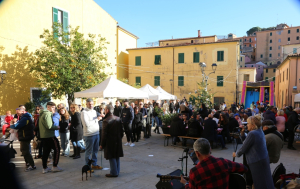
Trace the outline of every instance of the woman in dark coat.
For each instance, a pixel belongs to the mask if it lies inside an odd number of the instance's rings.
[[[208,111],[205,105],[205,104],[202,103],[201,106],[201,110],[200,108],[199,113],[204,121],[205,117],[208,117]]]
[[[227,137],[227,143],[231,143],[231,138],[229,132],[229,120],[225,113],[221,113],[220,116],[220,118],[218,126],[221,128],[223,128],[222,132],[221,133],[224,141],[225,143],[225,137]]]
[[[70,116],[68,112],[65,108],[66,107],[62,107],[59,111],[60,117],[59,123],[60,129],[59,128],[61,142],[61,146],[62,152],[61,156],[65,156],[65,157],[69,156],[70,148],[70,144],[69,137],[70,139],[69,126]]]
[[[132,124],[133,135],[134,141],[138,142],[139,138],[140,140],[141,130],[143,125],[142,120],[143,120],[143,116],[142,112],[140,112],[138,107],[134,107],[134,118]]]
[[[73,103],[70,107],[71,112],[71,116],[70,135],[70,139],[73,145],[74,153],[74,154],[69,157],[73,157],[73,159],[77,159],[80,158],[80,150],[81,150],[79,142],[83,137],[83,129],[81,119],[80,111],[78,105],[74,104]]]

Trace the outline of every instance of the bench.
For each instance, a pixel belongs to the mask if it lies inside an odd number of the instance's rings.
[[[167,145],[168,147],[169,139],[171,136],[170,134],[160,134],[164,136],[164,146],[166,146],[165,142],[166,143],[167,140]]]

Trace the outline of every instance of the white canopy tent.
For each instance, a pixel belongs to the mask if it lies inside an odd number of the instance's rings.
[[[149,97],[147,93],[137,89],[119,80],[112,77],[109,77],[109,78],[97,85],[91,88],[84,91],[74,93],[74,97],[77,98],[84,98],[82,97],[89,98],[97,98],[95,97],[102,98],[109,98],[130,99],[148,99]]]
[[[147,93],[149,95],[149,99],[156,100],[168,100],[172,98],[171,95],[164,94],[159,92],[159,91],[155,89],[148,84],[146,84],[146,85],[140,88],[139,90],[140,90]]]
[[[159,86],[155,89],[157,90],[161,93],[164,94],[172,96],[171,97],[170,101],[171,100],[176,100],[177,98],[178,97],[167,92]]]

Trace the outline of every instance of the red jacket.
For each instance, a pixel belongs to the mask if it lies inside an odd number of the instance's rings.
[[[10,124],[14,117],[12,115],[10,116],[6,116],[5,119],[5,123],[7,123],[10,127]]]

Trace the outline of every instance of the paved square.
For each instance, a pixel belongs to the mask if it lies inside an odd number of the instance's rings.
[[[181,146],[163,146],[163,136],[153,133],[151,139],[142,139],[137,143],[135,147],[123,146],[124,156],[121,160],[121,169],[119,177],[115,178],[106,178],[105,174],[109,173],[109,170],[96,170],[88,180],[82,180],[81,170],[84,163],[84,154],[82,153],[80,159],[73,160],[72,158],[60,156],[59,166],[65,170],[63,172],[42,174],[42,164],[41,159],[35,160],[37,170],[29,172],[24,172],[25,166],[24,159],[20,155],[19,146],[19,142],[14,142],[14,147],[18,153],[15,159],[11,159],[17,166],[16,171],[25,188],[31,189],[36,188],[50,189],[61,188],[83,188],[128,189],[154,189],[156,183],[160,180],[156,177],[156,173],[167,174],[177,169],[181,169],[180,162],[176,161],[181,157],[183,150]],[[272,170],[281,162],[283,163],[289,173],[293,172],[298,173],[300,166],[300,144],[295,144],[297,151],[288,150],[286,143],[282,150],[281,157],[279,163],[270,165]],[[227,144],[228,150],[214,149],[212,151],[212,155],[216,157],[223,157],[232,160],[233,144]],[[109,162],[103,158],[103,168],[109,168]],[[191,159],[188,159],[188,171],[193,167]],[[98,154],[98,164],[101,165],[100,157],[101,151]],[[193,141],[188,141],[188,147],[192,146]],[[241,163],[243,158],[237,158],[236,161]],[[125,136],[122,141],[125,143]]]

